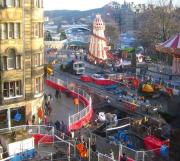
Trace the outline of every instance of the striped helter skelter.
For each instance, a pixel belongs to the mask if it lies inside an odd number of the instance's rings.
[[[91,57],[95,60],[97,60],[97,62],[103,61],[107,59],[106,49],[107,47],[107,43],[106,39],[104,35],[105,26],[101,18],[101,15],[96,15],[96,17],[93,23],[93,34],[91,36],[89,49],[89,53]]]

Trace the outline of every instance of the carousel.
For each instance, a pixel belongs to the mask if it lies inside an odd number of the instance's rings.
[[[160,52],[169,54],[173,56],[172,72],[174,74],[180,74],[180,33],[177,34],[164,42],[157,45],[156,46],[156,50]]]

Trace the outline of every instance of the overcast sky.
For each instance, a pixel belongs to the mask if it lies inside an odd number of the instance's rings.
[[[51,10],[60,9],[77,10],[86,10],[90,9],[97,8],[101,7],[108,3],[112,1],[113,0],[44,0],[44,4],[45,10]],[[159,0],[126,0],[126,2],[133,2],[137,4],[141,4],[151,2],[156,2]],[[180,6],[180,0],[173,0],[174,4]],[[114,0],[121,4],[125,1],[123,0]]]

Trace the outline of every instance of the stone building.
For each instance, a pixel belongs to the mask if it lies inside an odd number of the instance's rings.
[[[35,121],[40,121],[37,116],[38,111],[41,111],[43,100],[43,81],[44,67],[43,30],[43,0],[1,0],[0,3],[0,62],[1,60],[0,69],[0,128],[8,127],[25,124],[32,121],[33,115],[35,116]]]

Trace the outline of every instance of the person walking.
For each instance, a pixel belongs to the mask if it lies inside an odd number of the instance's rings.
[[[51,103],[50,102],[52,98],[52,95],[50,93],[47,98],[47,102]]]
[[[84,148],[85,146],[87,150],[87,147],[88,149],[87,144],[84,138],[83,137],[82,143],[84,146]]]
[[[124,152],[123,155],[120,159],[120,161],[127,161],[127,158]]]
[[[66,126],[63,121],[61,122],[62,128],[62,132],[65,133],[66,133]]]
[[[48,119],[46,115],[44,118],[44,124],[47,125],[48,125]]]
[[[56,99],[58,99],[59,95],[59,90],[56,89],[55,94]]]
[[[52,108],[49,101],[48,104],[48,116],[50,116],[52,111]]]
[[[95,143],[94,141],[91,145],[91,148],[93,152],[97,152],[96,151],[97,148]]]
[[[81,141],[81,132],[78,132],[77,140],[79,144]]]
[[[35,115],[33,115],[32,118],[32,125],[36,124],[35,123]]]
[[[56,130],[60,131],[60,122],[58,120],[55,122]]]

